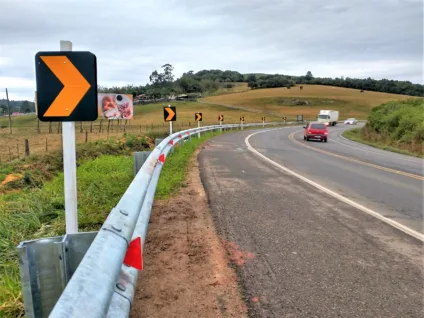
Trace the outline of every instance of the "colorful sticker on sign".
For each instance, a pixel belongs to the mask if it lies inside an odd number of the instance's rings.
[[[98,104],[99,112],[103,119],[133,119],[133,96],[130,94],[114,94],[102,93],[98,95]]]

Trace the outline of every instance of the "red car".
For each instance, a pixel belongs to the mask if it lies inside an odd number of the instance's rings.
[[[318,139],[322,141],[327,142],[328,133],[328,129],[326,125],[324,123],[312,122],[303,127],[305,128],[304,132],[304,140],[308,141],[311,139]]]

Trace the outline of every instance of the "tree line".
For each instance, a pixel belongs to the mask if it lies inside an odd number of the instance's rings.
[[[242,74],[236,71],[224,70],[202,70],[197,72],[191,71],[185,73],[179,78],[175,79],[173,72],[174,68],[171,64],[163,64],[160,71],[154,70],[149,77],[150,83],[143,86],[128,85],[124,87],[99,87],[99,92],[120,93],[124,93],[136,95],[144,94],[150,98],[161,98],[179,94],[197,94],[212,93],[222,87],[227,88],[233,87],[235,83],[246,82],[251,89],[286,87],[290,88],[298,84],[304,84],[325,85],[357,89],[362,90],[382,92],[415,96],[424,96],[424,86],[419,84],[414,84],[409,81],[388,80],[388,79],[377,80],[370,78],[362,79],[345,77],[337,78],[328,78],[314,77],[309,70],[305,76],[294,76],[277,74],[273,75],[265,74]]]
[[[26,100],[24,101],[18,101],[10,100],[9,103],[11,110],[10,108],[10,113],[16,112],[29,113],[35,112],[35,103]],[[8,104],[6,99],[0,99],[0,116],[8,115]]]

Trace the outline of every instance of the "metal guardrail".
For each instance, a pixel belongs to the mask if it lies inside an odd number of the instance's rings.
[[[260,123],[258,124],[240,124],[208,126],[186,130],[172,134],[163,140],[151,153],[116,206],[112,210],[87,251],[49,316],[58,318],[69,317],[79,318],[89,316],[93,318],[99,317],[128,317],[133,299],[138,274],[138,270],[124,265],[123,262],[128,246],[132,239],[140,237],[144,246],[153,200],[163,163],[158,159],[162,154],[167,156],[173,146],[201,133],[217,130],[228,130],[236,128],[280,125],[283,123]]]

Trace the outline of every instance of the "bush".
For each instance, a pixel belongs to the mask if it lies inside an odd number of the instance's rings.
[[[361,134],[365,140],[382,142],[388,145],[392,145],[407,150],[418,153],[423,153],[422,149],[424,141],[424,100],[420,99],[411,99],[404,101],[396,101],[387,103],[374,108],[369,116],[368,121]]]

